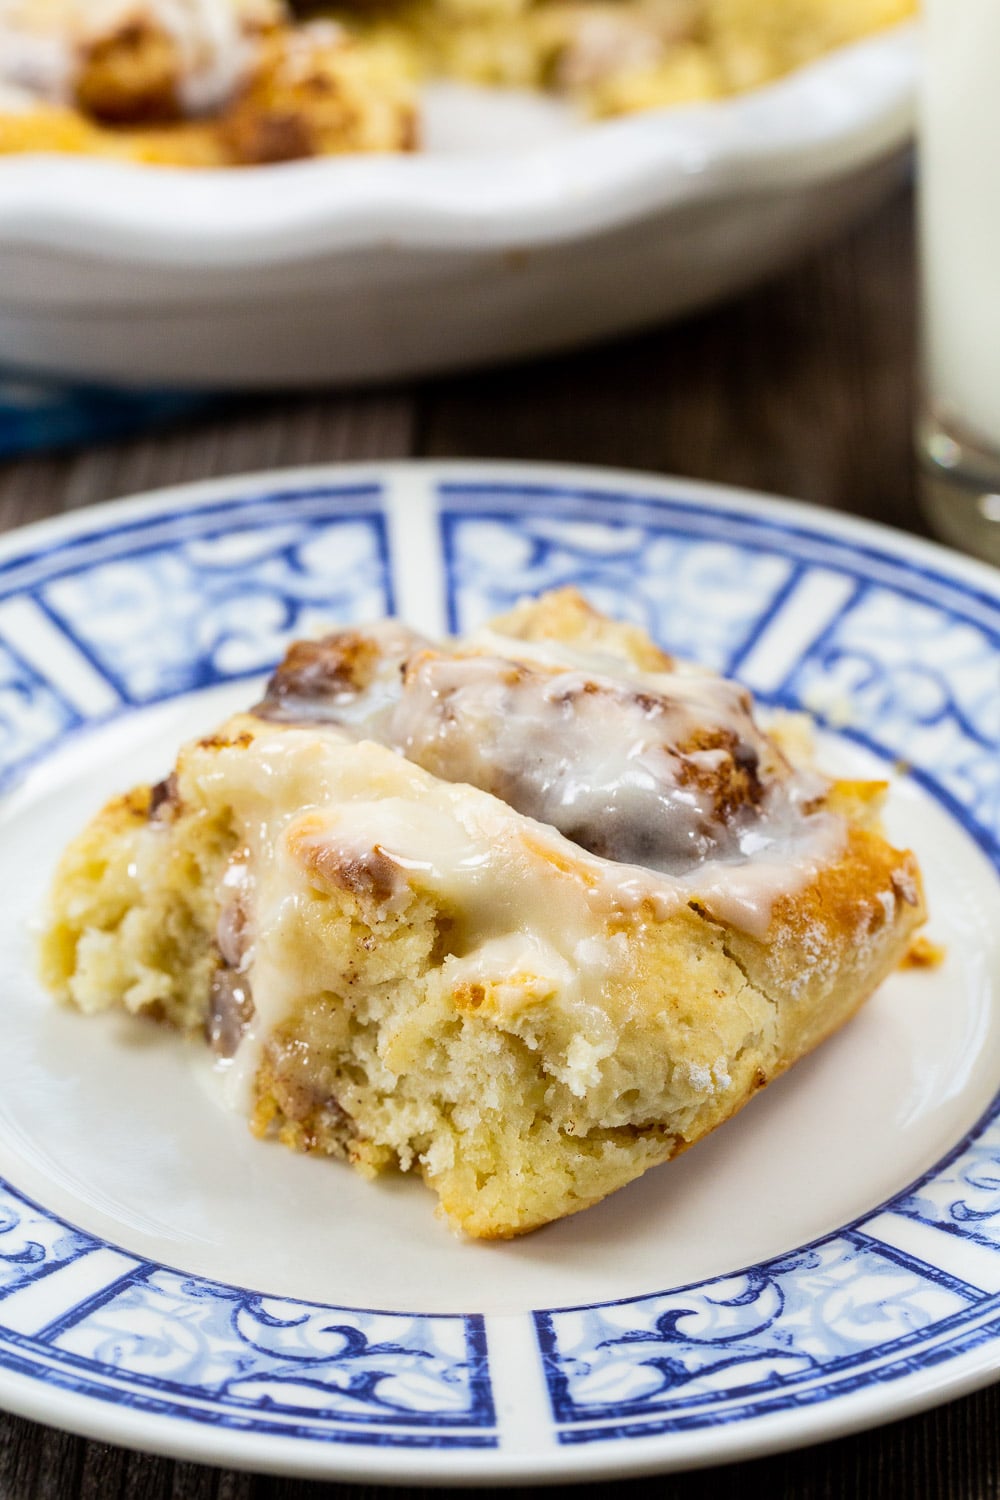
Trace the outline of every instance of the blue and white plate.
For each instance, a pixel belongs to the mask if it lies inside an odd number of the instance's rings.
[[[587,1479],[722,1461],[825,1438],[911,1412],[986,1382],[1000,1370],[1000,576],[918,541],[799,506],[693,484],[597,471],[457,464],[321,470],[213,483],[80,513],[6,538],[0,560],[0,1406],[103,1439],[207,1461],[320,1476],[416,1482]],[[647,625],[666,647],[744,677],[765,704],[806,706],[818,717],[829,766],[890,779],[889,831],[922,859],[943,965],[894,975],[855,1022],[699,1147],[584,1214],[508,1245],[462,1243],[433,1218],[431,1195],[408,1178],[369,1185],[345,1168],[259,1143],[218,1103],[200,1049],[118,1016],[91,1020],[54,1008],[33,978],[32,931],[60,847],[111,791],[165,772],[180,740],[244,703],[292,635],[396,610],[424,629],[468,628],[528,591],[578,584],[601,606]]]

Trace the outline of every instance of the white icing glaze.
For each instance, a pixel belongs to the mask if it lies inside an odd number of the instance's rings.
[[[249,851],[241,849],[230,861],[218,890],[219,910],[216,940],[223,962],[236,972],[245,972],[252,960],[253,932],[253,874],[251,869]]]
[[[328,725],[323,731],[262,724],[253,743],[230,752],[208,751],[197,775],[208,791],[216,777],[248,849],[231,866],[223,891],[246,899],[248,866],[252,871],[253,945],[231,950],[248,980],[255,1011],[228,1073],[227,1092],[235,1106],[248,1110],[264,1042],[306,996],[324,985],[301,948],[302,903],[314,901],[316,889],[377,862],[376,919],[391,915],[422,890],[459,918],[462,939],[441,970],[447,987],[479,985],[511,1029],[532,1045],[532,1006],[555,1004],[572,1012],[573,1049],[549,1066],[575,1092],[582,1092],[614,1039],[605,1008],[607,977],[628,967],[628,938],[622,928],[667,920],[693,901],[717,920],[765,937],[775,898],[800,891],[843,846],[844,824],[829,813],[805,819],[784,843],[739,860],[710,860],[677,876],[591,856],[551,827],[514,812],[498,799],[466,784],[444,782],[384,747]]]
[[[377,850],[381,872],[396,867],[398,886],[385,892],[378,910],[383,917],[417,891],[425,891],[462,914],[463,952],[446,962],[448,984],[481,982],[507,986],[506,1004],[527,1007],[557,990],[560,1004],[574,1007],[577,1032],[597,1050],[609,1040],[600,1000],[607,975],[624,951],[620,934],[603,935],[602,922],[609,912],[629,910],[636,894],[628,887],[620,900],[618,868],[577,849],[552,829],[520,817],[496,799],[467,786],[441,782],[384,747],[336,733],[262,727],[258,740],[232,754],[209,752],[199,778],[209,787],[217,776],[248,848],[253,875],[253,944],[240,966],[246,971],[256,1011],[227,1075],[226,1092],[234,1106],[247,1110],[263,1043],[318,981],[304,977],[296,936],[302,901],[311,900],[324,873],[364,862]],[[633,880],[657,892],[660,912],[679,909],[684,897],[647,871],[634,870]],[[579,1058],[566,1066],[575,1075],[586,1068]],[[573,873],[556,877],[552,862]],[[233,876],[236,889],[244,890],[241,877]],[[526,983],[511,985],[512,974]]]
[[[754,721],[748,694],[739,686],[712,674],[689,669],[647,674],[603,654],[482,637],[479,653],[438,651],[398,632],[369,638],[379,651],[378,666],[369,684],[336,674],[344,637],[330,640],[328,667],[335,689],[323,685],[321,642],[307,671],[300,664],[277,674],[261,714],[284,721],[335,724],[396,749],[412,761],[450,782],[467,782],[501,798],[518,811],[556,828],[582,847],[620,863],[634,863],[678,876],[714,858],[743,863],[779,858],[786,845],[795,854],[809,819],[804,809],[823,794],[828,783],[814,774],[794,770]]]
[[[821,811],[800,822],[799,826],[789,825],[773,843],[742,860],[711,860],[688,872],[677,884],[688,900],[704,908],[709,915],[725,925],[741,930],[762,941],[767,937],[775,902],[783,896],[796,896],[842,854],[846,840],[846,825],[839,815]]]
[[[409,673],[405,691],[387,729],[388,739],[409,758],[451,781],[467,781],[495,793],[522,812],[554,826],[582,846],[613,859],[672,871],[704,858],[727,839],[728,830],[715,813],[710,785],[725,757],[717,748],[678,753],[698,727],[721,725],[740,736],[739,750],[757,761],[749,719],[738,711],[737,690],[719,681],[691,690],[692,681],[671,683],[667,694],[639,693],[610,679],[574,670],[546,672],[523,666],[513,671],[500,657],[454,659],[426,656]]]

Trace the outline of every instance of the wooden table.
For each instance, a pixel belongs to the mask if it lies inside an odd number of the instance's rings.
[[[902,194],[851,236],[731,305],[679,324],[595,350],[512,369],[382,390],[252,400],[168,434],[66,456],[34,459],[0,467],[0,529],[123,494],[209,476],[312,462],[426,456],[544,459],[613,465],[687,475],[783,493],[915,531],[925,530],[915,508],[910,439],[914,338],[911,206]],[[750,1493],[751,1487],[776,1497],[998,1500],[1000,1496],[1000,1385],[935,1411],[864,1435],[727,1469],[601,1486],[616,1496],[696,1497]],[[210,1500],[301,1500],[321,1494],[359,1500],[374,1487],[328,1485],[230,1473],[124,1452],[0,1415],[0,1500]]]

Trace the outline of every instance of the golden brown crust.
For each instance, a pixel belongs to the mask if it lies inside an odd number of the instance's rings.
[[[76,89],[76,104],[81,111],[99,123],[136,125],[176,120],[183,113],[177,87],[182,67],[177,42],[154,24],[150,18],[139,15],[129,18],[111,33],[96,40],[86,48],[81,59]]]
[[[494,630],[511,638],[534,642],[553,641],[584,647],[598,646],[631,662],[640,669],[653,672],[670,670],[674,660],[654,643],[640,627],[623,622],[611,621],[592,606],[576,588],[566,587],[550,591],[538,597],[520,600],[512,610],[495,618],[491,623]]]
[[[811,882],[797,895],[778,898],[766,937],[762,941],[734,928],[727,932],[726,949],[757,988],[780,1002],[783,1012],[782,1038],[777,1066],[782,1071],[846,1022],[884,979],[899,965],[926,914],[920,871],[912,852],[894,850],[879,833],[852,825],[843,854],[836,861],[820,868]]]
[[[934,941],[925,934],[919,933],[913,938],[900,966],[904,969],[937,969],[947,958],[947,950],[945,946]]]
[[[412,149],[416,137],[415,104],[406,78],[398,75],[387,58],[332,25],[302,37],[286,30],[267,40],[252,78],[220,122],[220,134],[234,161],[246,166],[348,152]]]
[[[280,703],[289,698],[306,699],[342,693],[360,694],[368,687],[380,656],[377,641],[370,635],[359,631],[345,630],[314,640],[304,640],[293,643],[268,685],[265,699]]]

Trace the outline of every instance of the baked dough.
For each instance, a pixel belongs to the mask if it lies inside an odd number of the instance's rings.
[[[0,0],[0,154],[33,151],[97,155],[154,164],[206,167],[259,164],[348,152],[410,150],[416,143],[415,87],[393,47],[361,38],[331,19],[297,24],[284,0]]]
[[[915,859],[890,847],[877,827],[882,784],[831,782],[810,767],[801,720],[761,729],[745,689],[667,657],[637,628],[608,621],[569,590],[523,604],[477,637],[437,646],[392,621],[294,645],[258,708],[183,748],[169,779],[111,803],[69,848],[57,874],[42,955],[44,977],[59,998],[92,1013],[118,1006],[207,1038],[254,1130],[302,1151],[345,1157],[367,1175],[392,1167],[421,1172],[451,1223],[472,1237],[510,1237],[584,1208],[700,1139],[846,1020],[901,959],[925,913]]]
[[[545,90],[563,97],[583,116],[606,116],[714,100],[762,86],[830,51],[914,14],[915,0],[641,0],[346,0],[331,4],[281,0],[0,0],[0,153],[50,151],[82,153],[187,167],[240,165],[346,152],[411,150],[419,134],[415,80],[448,77],[478,84]]]

